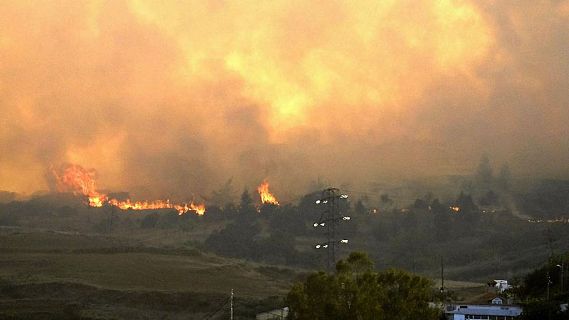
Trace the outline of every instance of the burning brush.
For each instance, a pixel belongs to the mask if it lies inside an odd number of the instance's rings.
[[[266,204],[279,205],[279,203],[275,196],[269,191],[269,184],[267,180],[266,179],[258,186],[257,191],[259,193],[262,204]]]
[[[96,175],[94,170],[88,170],[78,165],[72,164],[63,165],[60,170],[50,168],[56,180],[56,187],[58,192],[71,192],[77,195],[79,194],[88,197],[88,205],[92,207],[101,207],[106,203],[124,210],[130,209],[135,210],[166,209],[175,209],[181,215],[191,211],[199,215],[205,215],[206,208],[204,204],[195,204],[193,201],[189,203],[174,204],[167,200],[141,201],[134,202],[129,199],[124,200],[110,199],[104,194],[97,191],[95,179]]]

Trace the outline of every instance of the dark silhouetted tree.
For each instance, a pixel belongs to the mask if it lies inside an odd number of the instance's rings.
[[[481,216],[478,206],[474,202],[471,195],[461,192],[458,198],[455,203],[455,206],[457,206],[461,209],[459,210],[458,215],[459,220],[464,222],[467,228],[472,228],[477,226],[480,220]]]
[[[413,205],[414,210],[415,209],[422,210],[427,210],[429,206],[429,204],[426,200],[418,198],[419,199],[416,199]]]
[[[244,223],[240,220],[236,220],[239,222],[229,224],[223,229],[213,233],[206,239],[205,244],[207,248],[221,255],[233,257],[256,259],[258,254],[256,238],[260,230],[258,224],[250,224]]]
[[[448,207],[444,206],[440,203],[438,199],[435,199],[431,205],[431,211],[433,215],[435,231],[435,239],[439,241],[445,241],[449,239],[451,235],[452,225],[451,214],[449,211]]]
[[[233,203],[235,195],[235,191],[232,184],[232,179],[228,179],[224,185],[218,190],[214,190],[211,197],[210,202],[214,205],[222,209],[229,207]]]
[[[476,180],[478,183],[487,184],[491,183],[493,180],[493,170],[491,166],[490,161],[487,155],[483,155],[479,163],[476,173]]]
[[[499,203],[499,198],[498,194],[493,191],[494,190],[490,190],[482,197],[481,197],[479,201],[480,205],[485,206],[497,206]]]
[[[504,164],[501,168],[497,179],[498,185],[502,190],[507,191],[509,191],[511,182],[511,172],[508,165]]]
[[[249,189],[245,189],[242,194],[240,200],[239,211],[240,217],[246,221],[252,220],[256,219],[256,213],[257,213],[253,203],[253,200],[248,190]]]
[[[560,267],[563,261],[567,261],[567,256],[557,256],[551,258],[547,264],[529,273],[523,277],[520,284],[514,287],[513,292],[518,298],[522,299],[523,312],[519,319],[528,320],[533,320],[550,319],[555,320],[568,319],[569,315],[568,311],[562,312],[560,305],[567,302],[567,289],[561,290],[561,272]],[[547,284],[549,281],[549,298],[547,295]]]
[[[380,195],[380,205],[381,209],[388,209],[392,207],[394,203],[394,202],[389,196],[387,193]]]
[[[367,210],[362,200],[360,198],[356,203],[354,207],[354,212],[355,210],[356,214],[363,215],[367,212]]]

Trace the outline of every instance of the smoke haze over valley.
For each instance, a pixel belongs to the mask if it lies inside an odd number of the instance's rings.
[[[489,154],[498,166],[507,162],[513,172],[520,176],[569,178],[569,58],[569,1],[495,1],[487,0],[315,2],[295,1],[173,1],[163,2],[135,0],[131,1],[1,1],[0,20],[0,189],[24,193],[54,189],[49,168],[69,162],[97,170],[98,187],[107,190],[127,190],[154,197],[180,197],[210,193],[231,178],[236,186],[255,186],[266,177],[283,196],[300,194],[320,178],[330,183],[366,186],[371,182],[439,175],[470,174],[483,154]]]

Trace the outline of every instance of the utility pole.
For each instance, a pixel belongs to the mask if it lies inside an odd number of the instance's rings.
[[[550,282],[551,284],[549,269],[547,272],[547,301],[549,301],[550,297]]]
[[[108,225],[108,232],[111,233],[112,233],[114,219],[115,213],[115,206],[111,205],[110,206],[110,211]]]
[[[548,267],[547,276],[547,293],[548,311],[548,320],[552,319],[551,318],[551,308],[549,307],[550,295],[550,286],[551,282],[549,269],[550,267],[548,264],[547,269]]]
[[[320,199],[316,200],[316,204],[321,205],[324,207],[318,222],[314,223],[314,227],[326,227],[326,232],[325,232],[327,240],[325,243],[317,244],[316,249],[322,248],[327,249],[327,270],[329,273],[336,262],[336,246],[339,244],[347,244],[349,240],[345,239],[340,240],[336,239],[336,228],[338,223],[342,221],[348,221],[352,218],[348,216],[343,216],[340,211],[340,201],[348,198],[347,194],[341,194],[339,189],[335,188],[328,188],[323,190]]]
[[[549,262],[551,263],[552,260],[554,255],[554,251],[553,246],[554,238],[551,230],[549,226],[545,231],[544,231],[549,251]]]
[[[235,319],[233,317],[233,302],[234,294],[233,289],[231,289],[230,306],[230,320],[231,320]]]
[[[561,264],[557,264],[557,267],[559,267],[561,272],[560,275],[561,293],[565,292],[564,291],[564,262],[562,259]]]
[[[562,261],[561,266],[561,291],[563,294],[564,290],[564,261]]]
[[[441,268],[441,286],[440,291],[443,295],[445,291],[444,280],[444,262],[443,257],[442,255],[440,260]]]

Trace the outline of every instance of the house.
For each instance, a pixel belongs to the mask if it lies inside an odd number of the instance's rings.
[[[465,320],[469,319],[492,320],[510,320],[515,319],[521,315],[523,309],[519,306],[515,305],[494,304],[486,305],[463,304],[465,305],[446,305],[444,311],[448,320]]]
[[[489,303],[494,305],[495,304],[500,305],[508,303],[506,299],[499,296],[497,296],[490,300]]]
[[[484,305],[488,304],[495,305],[508,305],[513,304],[513,299],[504,294],[505,295],[494,292],[487,292],[471,299],[466,303],[480,305]]]

